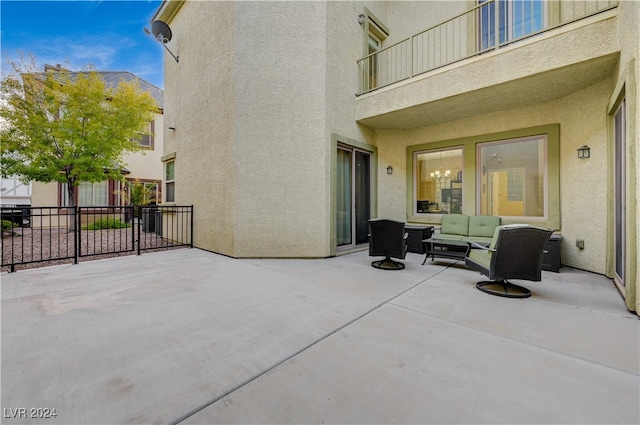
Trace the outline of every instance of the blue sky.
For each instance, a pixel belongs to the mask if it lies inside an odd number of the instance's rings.
[[[0,0],[1,51],[3,74],[7,68],[6,58],[18,59],[20,53],[36,56],[38,66],[43,69],[45,63],[53,65],[60,64],[74,71],[80,70],[91,64],[99,71],[128,71],[163,89],[163,60],[164,50],[162,45],[144,33],[143,27],[150,27],[150,20],[162,2],[158,0],[126,1],[122,0],[84,1],[32,1]]]

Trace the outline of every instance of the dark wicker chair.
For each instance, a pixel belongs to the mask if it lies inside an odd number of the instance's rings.
[[[524,287],[511,283],[506,279],[517,279],[535,281],[541,281],[541,271],[545,245],[552,233],[551,230],[525,225],[504,225],[496,228],[491,244],[488,248],[471,243],[471,248],[465,259],[465,266],[477,270],[489,278],[489,281],[478,282],[476,286],[479,290],[494,295],[512,298],[524,298],[532,296],[530,290]]]
[[[392,260],[391,257],[399,259],[404,259],[406,255],[408,247],[407,242],[408,234],[405,230],[405,223],[384,219],[379,220],[369,220],[369,256],[384,256],[384,260],[375,261],[371,263],[373,267],[386,270],[400,270],[405,268],[404,264],[400,262]]]

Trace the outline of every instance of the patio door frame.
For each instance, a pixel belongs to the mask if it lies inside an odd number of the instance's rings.
[[[614,281],[622,290],[626,285],[626,263],[627,259],[626,238],[627,227],[626,200],[627,185],[626,176],[626,99],[623,98],[613,114],[614,128],[613,134],[614,142],[614,148],[613,150],[614,160],[614,240],[613,244],[614,250]]]
[[[637,124],[635,114],[629,112],[637,108],[637,99],[633,95],[627,96],[627,92],[636,94],[637,86],[635,79],[636,65],[630,61],[621,73],[607,105],[608,123],[607,127],[608,139],[607,147],[608,183],[607,187],[609,211],[607,222],[607,251],[606,274],[614,283],[625,302],[626,308],[630,311],[640,311],[640,300],[637,295],[638,278],[636,273],[638,262],[636,253],[638,246],[636,235],[638,228],[636,217],[638,210],[632,194],[624,193],[629,191],[630,185],[637,177],[637,168],[631,156],[630,135]],[[624,139],[616,140],[617,135],[624,135]],[[625,241],[620,240],[621,234]],[[621,269],[623,276],[618,274]]]
[[[335,134],[332,134],[331,199],[331,232],[330,255],[334,257],[337,253],[368,246],[368,241],[356,244],[356,220],[351,220],[351,241],[347,244],[338,244],[338,228],[340,224],[338,218],[338,199],[341,194],[338,178],[339,170],[338,151],[341,150],[351,152],[351,179],[350,186],[352,193],[355,188],[354,173],[354,161],[355,153],[366,154],[369,160],[368,187],[368,218],[375,218],[377,214],[377,147],[368,144]],[[355,217],[356,212],[355,197],[352,197],[350,201],[350,212],[352,217]],[[361,209],[360,204],[357,209]],[[367,228],[366,232],[368,232],[368,223]]]
[[[338,250],[351,249],[367,243],[368,221],[371,217],[371,168],[372,166],[371,153],[354,147],[339,145],[337,149],[342,152],[347,153],[350,163],[349,165],[348,188],[340,187],[340,180],[338,183],[337,192],[340,196],[346,192],[346,196],[349,201],[349,242],[340,244],[340,238],[338,238]]]
[[[549,13],[547,1],[541,0],[492,0],[477,0],[475,5],[479,6],[477,14],[478,23],[477,46],[478,51],[490,50],[542,31],[548,27]],[[539,28],[534,26],[539,23]],[[540,13],[538,17],[536,12]]]

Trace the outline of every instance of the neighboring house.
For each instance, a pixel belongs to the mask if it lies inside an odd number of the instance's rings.
[[[613,277],[631,311],[640,307],[638,262],[639,216],[636,199],[640,185],[639,162],[640,1],[529,0],[414,2],[206,2],[165,0],[152,19],[167,22],[174,37],[166,45],[180,60],[165,54],[166,123],[163,161],[167,177],[165,202],[194,205],[195,246],[234,257],[326,257],[367,244],[368,218],[384,217],[416,224],[439,224],[443,213],[500,214],[504,223],[526,222],[553,229],[562,234],[562,264]],[[591,157],[580,160],[577,150],[587,144]]]
[[[23,207],[30,206],[31,202],[31,193],[32,189],[30,183],[22,183],[19,178],[14,176],[5,178],[0,178],[0,187],[1,205],[4,207]]]
[[[98,71],[108,86],[115,86],[122,81],[139,83],[141,89],[150,93],[156,102],[157,110],[154,114],[154,120],[148,124],[150,135],[141,135],[137,142],[143,147],[143,151],[123,154],[122,168],[125,179],[130,182],[137,181],[156,189],[156,198],[162,201],[162,190],[163,166],[161,160],[163,149],[163,90],[129,72],[113,71]],[[78,206],[109,206],[125,204],[126,202],[120,194],[126,188],[120,181],[105,181],[93,183],[82,182],[76,190],[76,202]],[[41,206],[68,206],[67,191],[64,184],[32,182],[31,204],[36,207]],[[61,70],[60,65],[53,66],[45,64],[45,72],[55,72]]]
[[[31,205],[31,197],[32,187],[31,183],[23,183],[16,175],[5,178],[0,177],[0,206],[3,207],[1,218],[4,220],[9,220],[21,225],[29,225],[29,208]]]

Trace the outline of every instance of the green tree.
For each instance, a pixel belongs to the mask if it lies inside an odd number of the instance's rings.
[[[1,144],[0,171],[3,177],[17,175],[25,182],[33,181],[67,183],[69,206],[76,206],[74,190],[81,182],[97,182],[109,179],[122,181],[122,156],[125,152],[140,150],[135,138],[144,133],[148,123],[153,119],[154,102],[152,96],[133,83],[121,82],[115,87],[109,87],[95,70],[72,72],[66,70],[38,72],[33,56],[30,61],[12,62],[13,72],[2,79],[0,105],[0,140]]]

